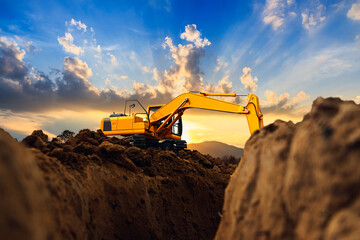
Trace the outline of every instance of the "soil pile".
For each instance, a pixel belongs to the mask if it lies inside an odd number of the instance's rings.
[[[302,122],[297,124],[290,122],[277,121],[265,127],[251,137],[246,144],[244,155],[231,180],[226,190],[223,216],[215,239],[358,239],[360,235],[360,112],[360,106],[351,101],[344,102],[337,98],[318,98],[313,104],[311,112],[305,116]]]
[[[129,141],[104,136],[101,131],[82,130],[64,144],[55,138],[49,143],[48,138],[41,130],[35,131],[19,144],[1,129],[0,134],[0,189],[1,193],[0,204],[0,239],[213,239],[219,223],[225,188],[236,165],[220,161],[209,156],[205,156],[195,151],[180,151],[176,154],[172,151],[151,148],[144,150],[130,146]]]

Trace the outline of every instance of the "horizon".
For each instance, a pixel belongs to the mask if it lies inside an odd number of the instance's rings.
[[[0,126],[15,138],[21,139],[35,130],[41,129],[52,138],[67,129],[76,133],[82,129],[95,130],[99,128],[101,118],[108,117],[111,112],[122,112],[125,99],[136,98],[145,106],[149,104],[164,104],[183,92],[199,91],[242,94],[252,92],[259,97],[265,125],[272,123],[277,119],[299,122],[310,109],[312,102],[318,97],[340,97],[360,104],[360,0],[327,2],[323,1],[269,0],[265,1],[223,1],[221,5],[214,2],[157,0],[120,2],[112,1],[49,1],[39,4],[35,1],[2,1],[0,28]],[[183,138],[190,143],[216,141],[242,148],[250,135],[245,116],[210,112],[198,110],[187,110],[183,116],[184,128]],[[246,98],[227,98],[226,100],[245,105]]]

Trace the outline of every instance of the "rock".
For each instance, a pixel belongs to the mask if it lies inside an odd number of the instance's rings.
[[[38,149],[44,152],[45,151],[47,151],[47,148],[48,136],[44,134],[42,130],[35,130],[31,135],[24,138],[21,142],[22,143],[29,147],[37,148]]]
[[[37,136],[46,143],[47,141],[48,143],[48,135],[44,134],[42,130],[34,130],[32,134],[30,135],[35,136]]]
[[[265,127],[251,137],[245,145],[244,155],[232,178],[226,190],[223,211],[223,216],[215,239],[355,239],[359,236],[360,218],[360,106],[351,101],[342,101],[336,98],[319,98],[314,101],[311,112],[305,116],[303,121],[295,125],[291,122],[278,121]]]

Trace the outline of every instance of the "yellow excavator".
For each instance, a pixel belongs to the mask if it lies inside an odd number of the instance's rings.
[[[149,105],[146,110],[138,100],[128,100],[125,102],[124,113],[120,114],[113,113],[107,118],[101,120],[100,128],[105,135],[120,135],[128,138],[131,144],[140,148],[157,147],[168,148],[177,151],[186,148],[187,144],[185,140],[181,140],[182,130],[182,116],[186,109],[192,108],[209,110],[246,115],[249,128],[251,134],[263,127],[263,115],[260,110],[258,97],[251,93],[244,95],[238,95],[235,93],[222,94],[216,93],[194,92],[189,92],[178,96],[166,104],[156,105]],[[245,107],[232,103],[213,98],[211,97],[235,97],[237,96],[248,96],[248,102]],[[143,113],[131,113],[131,109],[137,106],[133,103],[129,105],[129,113],[126,115],[126,109],[129,102],[137,102],[144,111]]]

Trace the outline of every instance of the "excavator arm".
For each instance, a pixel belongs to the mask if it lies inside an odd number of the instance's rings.
[[[262,127],[263,127],[263,116],[260,110],[259,103],[257,96],[251,93],[248,94],[248,102],[245,107],[232,103],[213,98],[207,97],[209,96],[236,97],[236,94],[224,94],[208,93],[198,92],[200,93],[188,92],[190,93],[185,93],[178,96],[155,112],[150,116],[150,125],[156,124],[163,121],[161,125],[156,129],[156,133],[160,134],[164,130],[165,126],[168,128],[172,126],[176,121],[183,113],[186,109],[193,108],[217,111],[230,113],[241,114],[246,114],[247,119],[249,128],[251,134]],[[177,113],[177,116],[174,120],[174,117]]]

